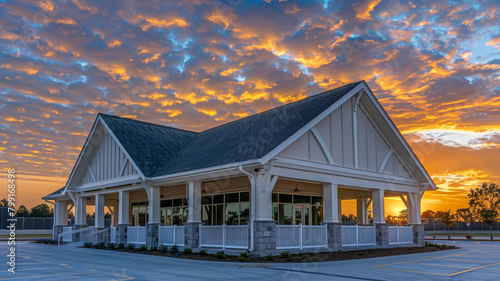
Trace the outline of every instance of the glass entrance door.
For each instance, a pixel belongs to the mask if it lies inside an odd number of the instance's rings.
[[[311,205],[307,204],[295,204],[293,208],[294,212],[294,224],[297,225],[301,223],[304,225],[311,225]]]

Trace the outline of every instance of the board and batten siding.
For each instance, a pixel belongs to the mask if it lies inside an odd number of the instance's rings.
[[[128,159],[126,155],[110,134],[106,134],[102,139],[99,146],[92,159],[79,185],[117,178],[130,175],[138,174],[136,169]]]
[[[374,172],[411,178],[410,174],[406,170],[397,156],[388,144],[380,131],[367,114],[359,104],[356,115],[357,123],[356,129],[353,125],[353,105],[355,102],[355,98],[348,100],[289,146],[282,151],[278,156],[281,157],[302,160],[351,168],[355,168],[354,128],[357,130],[358,154],[358,169]]]

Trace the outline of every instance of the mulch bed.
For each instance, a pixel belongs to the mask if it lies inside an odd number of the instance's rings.
[[[286,258],[284,257],[274,256],[272,260],[265,257],[251,258],[246,262],[259,263],[272,263],[295,262],[314,262],[333,261],[357,259],[370,258],[388,256],[401,255],[439,251],[445,250],[458,249],[458,247],[438,244],[432,244],[428,243],[425,247],[408,247],[384,249],[371,249],[351,251],[335,252],[305,253],[293,254]],[[202,255],[195,253],[184,255],[182,252],[174,254],[169,252],[165,253],[161,251],[148,251],[150,250],[141,251],[136,249],[132,250],[123,249],[119,250],[115,249],[111,251],[117,251],[142,254],[190,259],[209,261],[230,262],[239,262],[238,256],[228,256],[224,259],[218,259],[212,254]]]

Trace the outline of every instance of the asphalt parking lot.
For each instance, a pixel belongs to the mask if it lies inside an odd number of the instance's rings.
[[[81,248],[66,245],[59,248],[57,246],[22,242],[16,244],[16,273],[8,273],[7,256],[8,244],[3,242],[0,245],[3,260],[0,275],[0,280],[236,280],[243,278],[254,280],[499,280],[500,272],[500,242],[484,241],[439,241],[439,243],[452,243],[464,249],[406,255],[356,260],[316,263],[257,264],[243,263],[211,262],[181,259]]]

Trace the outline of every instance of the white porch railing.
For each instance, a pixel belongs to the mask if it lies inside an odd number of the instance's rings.
[[[74,230],[69,230],[69,228],[63,228],[63,233],[59,233],[58,238],[57,236],[58,242],[58,246],[60,246],[60,242],[63,241],[67,243],[83,243],[83,236],[93,232],[97,232],[95,227],[85,227],[87,228],[83,228]],[[64,231],[65,229],[68,231]]]
[[[249,239],[249,229],[248,225],[232,225],[212,226],[208,226],[200,225],[199,240],[200,238],[200,247],[213,247],[225,249],[226,248],[244,249],[248,249]]]
[[[67,233],[73,230],[71,226],[68,227],[63,227],[63,232],[61,236],[62,236],[62,241],[67,243],[72,242],[72,233]]]
[[[109,238],[110,243],[116,243],[117,241],[117,231],[116,227],[110,227],[110,234],[109,232],[110,240]]]
[[[109,233],[110,229],[108,228],[106,228],[101,230],[87,233],[83,235],[83,242],[86,243],[90,242],[91,243],[96,243],[103,242],[105,243],[109,241]]]
[[[138,244],[145,244],[146,242],[146,226],[130,226],[128,227],[127,228],[127,243]]]
[[[327,230],[327,225],[313,226],[305,226],[301,224],[297,225],[276,225],[277,237],[277,249],[289,249],[296,248],[300,249],[307,248],[311,248],[328,247]]]
[[[342,246],[357,246],[355,247],[361,246],[376,245],[376,231],[375,226],[369,226],[347,225],[341,225],[342,239]]]
[[[184,246],[185,233],[185,229],[184,226],[179,226],[173,225],[175,226],[160,226],[159,231],[159,243],[162,245],[173,245]]]
[[[411,226],[389,226],[388,228],[389,244],[393,245],[394,244],[398,245],[401,244],[409,244],[413,243],[413,227]]]

